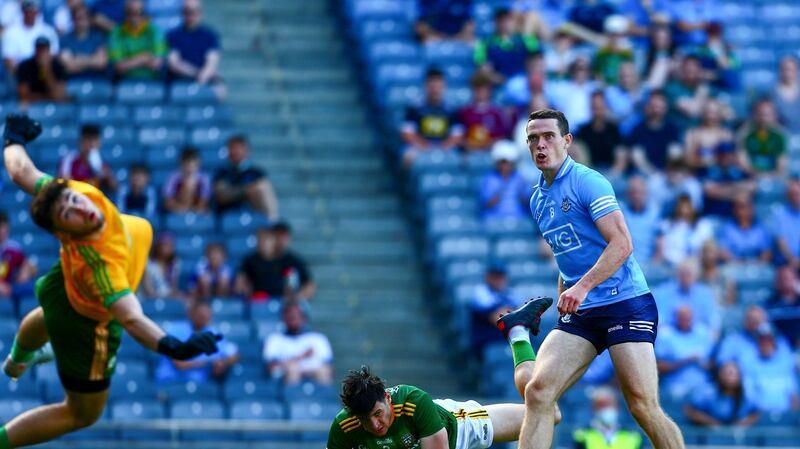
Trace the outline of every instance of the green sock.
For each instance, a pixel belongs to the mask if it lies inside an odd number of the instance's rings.
[[[523,341],[516,341],[511,344],[513,359],[515,367],[522,363],[526,361],[536,361],[535,353],[530,343],[530,342],[522,340]]]
[[[0,429],[0,449],[11,449],[10,441],[9,440],[5,426],[1,426]]]
[[[29,351],[22,348],[18,345],[16,337],[15,337],[10,353],[11,358],[14,363],[23,363],[28,362],[33,359],[34,355],[36,351]],[[1,445],[0,449],[2,449]]]

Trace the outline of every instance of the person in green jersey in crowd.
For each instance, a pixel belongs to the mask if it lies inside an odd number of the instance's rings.
[[[458,402],[450,399],[433,399],[424,391],[411,385],[399,385],[387,388],[382,380],[363,365],[360,370],[351,372],[343,381],[341,397],[344,407],[335,418],[328,435],[327,449],[486,449],[494,443],[510,442],[518,439],[525,409],[524,404],[505,403],[483,406],[475,401]],[[521,396],[532,374],[535,355],[530,342],[529,333],[538,334],[541,314],[554,302],[552,298],[538,297],[498,319],[498,326],[511,343],[515,366],[514,382]],[[557,405],[554,411],[556,424],[561,420]]]

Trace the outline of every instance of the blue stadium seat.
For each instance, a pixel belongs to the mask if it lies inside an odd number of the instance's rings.
[[[173,403],[170,409],[170,419],[177,420],[225,419],[225,406],[221,401],[212,399],[206,399],[204,400],[184,400]],[[181,431],[181,439],[188,441],[199,441],[211,439],[212,440],[231,438],[231,433],[192,430],[194,431]]]
[[[466,236],[474,236],[479,234],[481,230],[481,226],[477,219],[469,216],[455,215],[448,216],[433,216],[428,223],[427,230],[428,237],[434,239],[439,237]]]
[[[201,259],[203,256],[205,251],[205,247],[208,242],[206,238],[201,235],[181,234],[176,237],[175,244],[176,254],[184,260],[191,261],[195,261]],[[187,268],[193,269],[193,264],[187,264]],[[188,228],[182,231],[174,231],[177,232],[184,232],[188,231]],[[168,227],[169,225],[169,218],[168,220]]]
[[[0,399],[0,423],[6,423],[21,413],[44,404],[39,400],[29,399]]]
[[[0,397],[7,399],[26,400],[31,400],[38,401],[42,399],[41,390],[35,381],[29,378],[26,379],[16,380],[6,377],[0,381]]]
[[[222,320],[241,319],[245,318],[245,305],[243,301],[238,298],[227,298],[223,299],[219,298],[211,301],[211,305],[214,316],[216,320]]]
[[[153,146],[183,145],[186,140],[185,130],[179,127],[155,126],[142,127],[139,131],[138,137],[140,145]]]
[[[229,130],[215,126],[202,125],[194,128],[190,131],[188,140],[191,145],[201,147],[213,147],[218,148],[224,145],[226,140],[230,134]]]
[[[420,56],[420,51],[418,46],[412,43],[393,40],[387,41],[380,41],[366,45],[366,53],[368,60],[373,63],[392,62],[396,63],[411,62],[418,60]]]
[[[508,275],[512,283],[523,282],[528,282],[532,283],[541,282],[549,282],[557,277],[558,271],[556,267],[548,261],[523,260],[512,261],[508,266]]]
[[[408,1],[394,0],[353,0],[348,2],[347,11],[352,19],[357,22],[369,19],[380,19],[391,20],[401,22],[407,22],[411,17],[414,11],[414,4]]]
[[[210,382],[200,383],[189,381],[187,382],[178,382],[158,385],[159,391],[161,396],[172,402],[186,400],[215,399],[219,398],[219,387],[216,383]]]
[[[130,111],[128,106],[115,104],[82,104],[79,109],[78,114],[78,121],[83,124],[88,123],[96,124],[101,126],[110,125],[121,125],[130,124]]]
[[[136,133],[134,128],[128,124],[126,125],[107,125],[102,128],[102,141],[104,146],[108,146],[108,142],[121,142],[125,144],[128,144],[136,140]]]
[[[378,20],[365,20],[360,22],[356,31],[360,37],[361,42],[366,42],[378,39],[400,39],[411,40],[411,28],[408,24],[402,23],[389,19],[380,19]]]
[[[171,30],[176,28],[181,25],[181,16],[166,15],[168,16],[155,16],[151,18],[151,23],[156,27],[161,30]]]
[[[448,173],[435,174],[430,173],[421,175],[418,184],[418,191],[424,198],[432,195],[468,193],[472,191],[470,180],[466,175],[455,175]]]
[[[151,300],[146,300],[142,301],[142,307],[145,314],[154,319],[166,319],[170,320],[177,319],[184,319],[186,316],[186,305],[183,301],[171,299],[155,299]]]
[[[472,67],[473,49],[469,44],[451,41],[442,41],[440,42],[432,42],[423,46],[424,59],[430,64],[458,64],[465,67]]]
[[[398,84],[414,84],[418,85],[422,83],[425,69],[421,64],[415,63],[384,63],[373,66],[372,79],[374,84],[377,89],[381,90],[391,85]]]
[[[532,220],[528,218],[521,219],[509,218],[493,218],[484,221],[484,230],[492,238],[517,236],[532,239],[535,234],[534,225]]]
[[[446,265],[444,272],[444,280],[447,285],[450,285],[467,280],[469,281],[480,282],[484,277],[486,273],[486,264],[481,260],[457,260]]]
[[[114,380],[125,381],[129,380],[143,381],[147,381],[149,378],[147,363],[143,361],[129,360],[131,361],[121,361],[117,363],[114,376]]]
[[[137,81],[123,81],[118,84],[116,91],[116,101],[123,104],[154,104],[161,103],[164,98],[165,90],[163,84],[159,82]]]
[[[239,341],[248,340],[252,334],[250,324],[250,322],[242,319],[224,320],[226,319],[215,319],[215,327],[224,335],[232,341]]]
[[[424,96],[423,90],[420,85],[410,84],[395,84],[385,89],[384,94],[377,99],[383,105],[389,108],[403,108],[411,105],[418,104],[423,100]]]
[[[149,0],[146,2],[145,9],[149,15],[158,16],[179,16],[183,2],[180,0]],[[170,29],[164,29],[163,32],[166,33]]]
[[[267,380],[261,379],[237,379],[227,381],[224,387],[224,398],[229,401],[237,401],[245,399],[262,400],[278,400],[281,396],[281,386],[279,382],[271,379]]]
[[[209,213],[204,214],[187,212],[182,214],[169,214],[166,218],[166,229],[177,234],[186,233],[210,233],[214,231],[215,224],[213,215]]]
[[[285,410],[282,403],[275,401],[253,400],[234,400],[230,406],[230,418],[236,420],[256,420],[260,421],[279,420],[285,419]],[[245,441],[281,441],[292,440],[294,436],[292,433],[247,431],[241,433],[241,439]]]
[[[52,103],[33,103],[28,107],[27,114],[31,117],[41,122],[45,127],[68,122],[73,122],[76,114],[76,107],[70,104]]]
[[[223,145],[212,145],[199,148],[202,164],[205,169],[211,171],[215,170],[220,167],[225,165],[229,162],[227,147]]]
[[[263,301],[250,304],[250,315],[253,320],[258,321],[278,321],[280,318],[280,311],[281,305],[280,301]]]
[[[35,297],[31,296],[32,297],[26,297],[20,300],[18,307],[19,318],[21,318],[28,314],[29,312],[40,306],[39,305],[38,301]]]
[[[14,337],[18,328],[18,321],[16,318],[12,318],[14,308],[13,303],[9,300],[2,300],[3,305],[1,306],[4,312],[9,311],[12,313],[4,313],[0,314],[0,336],[0,340]]]
[[[131,399],[115,400],[111,408],[111,418],[116,421],[125,422],[135,422],[140,421],[166,418],[166,413],[163,404],[156,400],[150,399],[142,399],[137,397],[136,399]],[[169,438],[169,431],[134,429],[136,430],[122,430],[120,435],[123,440],[143,441],[164,440]]]
[[[76,144],[78,136],[78,127],[69,125],[52,125],[54,126],[44,127],[41,134],[37,139],[37,144],[44,147],[51,146],[55,147],[61,144],[72,145]]]
[[[37,383],[43,392],[44,401],[48,403],[55,403],[63,401],[65,397],[64,389],[59,379],[54,379],[49,378],[45,379],[37,379]]]
[[[280,332],[284,331],[285,327],[281,321],[276,319],[275,320],[263,319],[255,322],[256,332],[259,341],[264,341],[271,334],[276,332]]]
[[[138,145],[125,145],[117,143],[110,145],[106,143],[102,146],[101,152],[103,161],[113,168],[116,167],[126,167],[142,161],[142,152]]]
[[[437,215],[449,215],[455,213],[472,216],[476,216],[477,212],[477,202],[476,198],[471,196],[451,195],[438,195],[428,198],[426,207],[428,216]]]
[[[264,364],[263,355],[263,349],[260,340],[253,340],[252,338],[242,339],[230,338],[226,335],[227,340],[237,345],[239,355],[241,362],[245,364],[262,365]]]
[[[159,399],[159,392],[158,385],[148,379],[128,379],[124,380],[118,379],[112,379],[110,390],[110,396],[118,398],[130,397],[139,400],[155,400]]]
[[[19,234],[18,242],[24,246],[26,252],[30,254],[35,253],[58,253],[60,243],[50,234],[35,231],[33,232],[26,232],[20,235]]]
[[[289,402],[289,415],[290,419],[295,420],[322,421],[331,422],[336,415],[341,410],[341,406],[335,402],[304,401],[302,402]],[[302,432],[301,439],[305,441],[324,441],[328,432]]]
[[[134,121],[141,126],[166,126],[183,125],[186,113],[185,109],[179,106],[165,105],[143,105],[134,107],[133,112]]]
[[[428,151],[420,154],[415,158],[412,167],[412,173],[416,175],[431,172],[437,173],[450,172],[457,172],[460,168],[462,164],[462,157],[454,151]]]
[[[537,257],[538,253],[538,242],[530,238],[502,238],[498,240],[494,246],[493,251],[494,256],[502,260],[520,259],[529,260]]]
[[[172,144],[174,145],[148,147],[144,152],[144,162],[152,169],[164,169],[175,170],[179,165],[179,159],[181,151],[181,146]]]
[[[462,258],[485,259],[489,253],[489,242],[483,237],[447,237],[436,243],[436,251],[437,259],[442,262],[451,259]]]
[[[249,211],[231,211],[223,214],[221,220],[221,229],[222,233],[228,235],[253,233],[259,228],[269,225],[269,220],[261,214],[254,213]]]
[[[335,401],[338,397],[338,390],[333,385],[321,385],[307,380],[296,385],[288,385],[284,387],[283,394],[284,401],[291,404],[300,401],[319,401],[330,400]]]
[[[256,365],[245,365],[241,363],[238,363],[232,366],[228,374],[227,382],[231,382],[241,380],[256,380],[260,381],[266,378],[265,372],[265,368],[262,364]]]
[[[56,364],[54,363],[46,363],[44,364],[39,364],[35,366],[35,377],[37,381],[49,381],[47,380],[58,381],[59,379]]]
[[[185,120],[188,125],[193,126],[204,124],[208,125],[209,124],[226,125],[232,123],[232,113],[227,107],[219,105],[189,105],[186,110]]]
[[[92,103],[106,103],[111,100],[113,93],[113,89],[110,82],[103,80],[71,80],[67,82],[66,90],[68,95],[83,104]]]
[[[123,333],[120,346],[118,350],[118,357],[120,361],[145,361],[150,358],[154,357],[153,353],[134,340],[129,334]]]
[[[189,83],[179,82],[173,84],[170,90],[170,99],[173,104],[186,105],[202,105],[215,103],[217,99],[212,87],[208,85],[202,85],[195,83]]]

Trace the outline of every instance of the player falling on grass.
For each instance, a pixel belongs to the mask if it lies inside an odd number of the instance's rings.
[[[572,140],[567,119],[562,112],[545,109],[530,114],[526,130],[530,153],[542,176],[531,197],[531,211],[539,230],[553,251],[560,271],[558,309],[561,316],[556,327],[543,342],[532,377],[524,392],[527,409],[520,437],[520,449],[550,449],[553,434],[552,407],[563,393],[582,376],[592,360],[605,349],[609,350],[620,385],[629,409],[657,449],[683,448],[681,431],[660,407],[658,399],[658,379],[653,344],[656,337],[658,314],[656,304],[640,268],[633,256],[631,238],[609,181],[597,172],[572,160],[566,153]]]
[[[360,371],[352,371],[343,382],[341,397],[344,407],[336,416],[329,433],[326,449],[486,449],[494,443],[514,441],[518,439],[525,409],[523,404],[498,404],[483,406],[474,401],[458,402],[449,399],[433,400],[425,391],[407,384],[386,388],[383,381],[363,366]],[[530,341],[529,332],[538,334],[541,314],[553,303],[552,298],[534,298],[518,309],[502,317],[499,326],[511,343],[515,366],[514,378],[518,391],[522,393],[532,373],[535,357]],[[556,424],[560,421],[560,413],[557,407],[551,410]],[[507,331],[512,329],[514,335],[509,335]]]
[[[12,114],[7,117],[4,135],[4,161],[10,177],[20,188],[34,196],[31,206],[31,215],[36,224],[54,235],[61,243],[60,260],[50,271],[36,282],[35,291],[40,306],[23,318],[10,353],[3,366],[4,373],[16,379],[30,366],[47,360],[54,355],[60,380],[65,390],[65,400],[61,403],[42,406],[19,415],[0,428],[0,449],[11,448],[41,443],[92,424],[101,416],[108,397],[108,390],[116,362],[116,355],[123,328],[145,347],[176,359],[186,360],[202,353],[214,353],[219,336],[207,332],[194,335],[184,342],[168,335],[144,314],[134,293],[143,274],[152,238],[152,229],[146,220],[120,213],[103,193],[86,183],[53,178],[42,173],[34,166],[23,146],[41,134],[41,126],[26,116]],[[49,341],[52,347],[50,355],[44,347]]]

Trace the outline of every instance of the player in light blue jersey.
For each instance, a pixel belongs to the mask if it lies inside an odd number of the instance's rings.
[[[554,252],[559,269],[558,324],[542,344],[532,376],[524,391],[527,409],[520,437],[520,449],[543,449],[551,447],[553,434],[553,407],[561,395],[582,376],[592,360],[605,349],[609,350],[629,410],[657,449],[683,448],[683,439],[679,429],[660,407],[658,399],[658,378],[653,344],[656,336],[658,320],[657,308],[641,270],[632,255],[631,238],[610,183],[601,174],[572,160],[566,153],[572,141],[568,122],[563,113],[551,109],[532,112],[526,130],[531,157],[542,172],[541,181],[534,189],[530,204],[533,217],[541,233]]]

